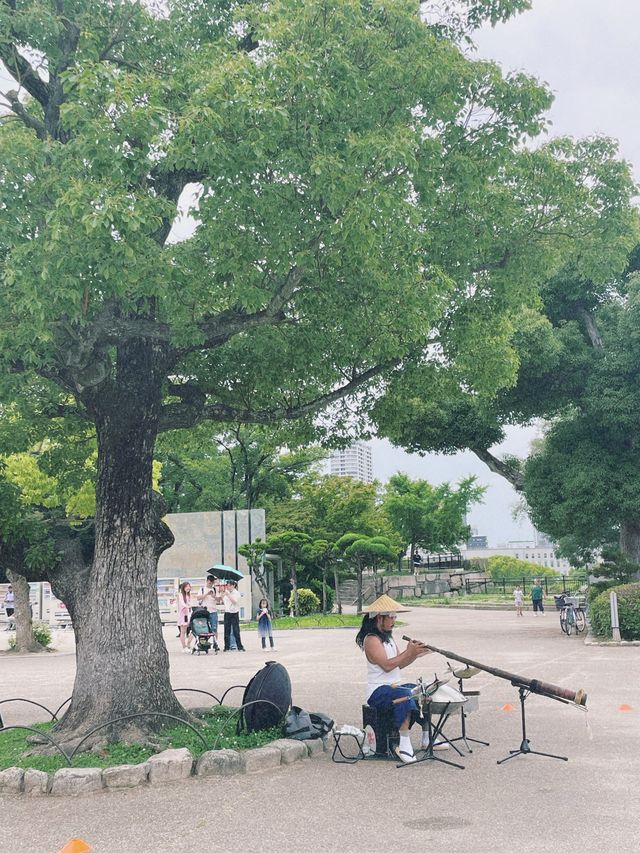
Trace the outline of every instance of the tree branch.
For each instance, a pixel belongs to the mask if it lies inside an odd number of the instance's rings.
[[[239,333],[265,325],[272,325],[285,319],[284,308],[295,292],[304,274],[304,270],[299,267],[293,267],[280,287],[275,291],[266,307],[259,311],[248,313],[234,309],[229,309],[210,319],[199,324],[200,329],[206,334],[206,340],[202,343],[178,350],[180,356],[203,349],[210,349],[222,345]]]
[[[317,412],[334,402],[344,398],[368,383],[373,379],[401,364],[401,359],[394,360],[375,366],[359,374],[354,374],[348,382],[332,391],[317,397],[307,402],[292,406],[281,406],[264,410],[239,409],[223,404],[208,404],[198,405],[195,392],[192,400],[185,404],[166,404],[161,413],[159,432],[182,428],[189,428],[203,421],[230,423],[272,424],[284,420],[298,419]]]
[[[596,349],[602,349],[604,344],[595,320],[592,314],[581,305],[577,305],[575,310],[578,318],[583,324],[592,346]]]
[[[479,448],[470,448],[477,457],[488,466],[491,471],[498,474],[508,480],[517,492],[522,492],[524,489],[524,479],[521,473],[511,466],[491,454],[488,450]]]
[[[46,138],[46,131],[45,124],[41,120],[29,113],[20,100],[18,94],[15,90],[11,90],[6,93],[0,93],[8,102],[13,113],[21,119],[26,126],[34,130],[37,136],[42,140]]]
[[[50,95],[50,87],[37,73],[33,67],[18,51],[14,44],[0,41],[0,59],[6,67],[9,73],[21,87],[25,88],[29,94],[34,97],[45,109],[49,101]]]

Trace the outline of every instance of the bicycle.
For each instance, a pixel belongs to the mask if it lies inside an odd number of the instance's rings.
[[[577,634],[583,632],[586,627],[586,619],[584,610],[582,605],[577,597],[571,597],[567,596],[560,610],[560,625],[563,632],[569,636],[574,632]]]

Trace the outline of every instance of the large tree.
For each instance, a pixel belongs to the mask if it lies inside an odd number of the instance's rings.
[[[268,3],[173,1],[156,7],[128,0],[0,0],[0,59],[14,81],[2,95],[8,111],[0,123],[0,362],[3,398],[59,389],[55,414],[71,411],[94,425],[97,442],[95,545],[92,558],[72,539],[59,543],[61,558],[49,578],[69,609],[77,638],[77,672],[71,704],[57,731],[71,740],[114,717],[142,711],[184,712],[172,693],[155,592],[157,557],[172,541],[151,476],[157,434],[205,421],[271,423],[290,417],[306,417],[356,391],[359,413],[398,370],[444,365],[464,386],[486,394],[513,377],[512,318],[555,268],[575,233],[594,233],[616,204],[589,161],[578,175],[566,150],[523,147],[522,141],[543,129],[550,94],[523,74],[504,79],[495,64],[472,60],[461,48],[473,27],[528,6],[525,0],[357,3],[346,0],[278,0]],[[112,726],[106,734],[143,738],[157,721]],[[329,428],[348,422],[354,412],[345,405],[335,411]],[[196,224],[188,236],[176,226],[189,208]]]
[[[420,547],[430,552],[449,551],[458,547],[469,535],[469,528],[466,522],[466,516],[472,504],[480,502],[485,489],[475,484],[475,478],[464,479],[453,489],[448,482],[435,486],[424,480],[412,480],[407,474],[399,473],[392,476],[388,482],[383,500],[383,511],[388,516],[391,526],[402,542],[402,553],[410,550],[410,566],[414,566],[414,557]]]

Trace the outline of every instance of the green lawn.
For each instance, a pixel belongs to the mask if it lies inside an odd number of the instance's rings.
[[[333,613],[328,615],[318,614],[313,614],[305,616],[291,617],[278,617],[273,620],[272,625],[274,631],[279,630],[290,630],[314,628],[327,628],[360,627],[363,618],[354,614],[341,614]],[[253,621],[246,623],[242,623],[241,627],[242,631],[249,630],[257,630],[257,622]]]
[[[265,731],[236,735],[237,709],[226,706],[216,706],[202,720],[202,724],[196,726],[206,743],[206,748],[198,736],[186,726],[180,724],[162,729],[158,736],[159,750],[186,747],[195,755],[214,748],[247,749],[261,746],[282,736],[282,731],[279,727]],[[51,772],[69,765],[59,753],[51,755],[27,755],[34,748],[26,740],[34,733],[19,729],[15,729],[0,733],[0,770],[12,767],[30,768]],[[97,751],[76,753],[72,761],[73,767],[109,767],[124,764],[140,764],[157,752],[151,748],[117,743],[107,745]],[[37,730],[50,732],[55,740],[52,723],[40,723],[33,726]]]

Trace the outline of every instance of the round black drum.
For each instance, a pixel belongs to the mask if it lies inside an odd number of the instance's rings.
[[[263,668],[256,673],[250,681],[245,689],[242,701],[243,706],[251,702],[255,703],[243,708],[238,723],[238,731],[244,730],[249,732],[264,730],[275,726],[282,722],[291,706],[291,683],[287,670],[279,663],[275,661],[268,661]]]

